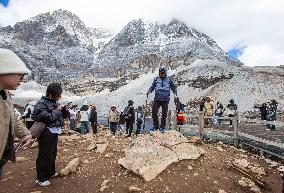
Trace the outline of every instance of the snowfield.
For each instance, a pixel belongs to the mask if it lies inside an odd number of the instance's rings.
[[[234,99],[239,108],[240,111],[244,111],[251,110],[256,103],[262,103],[275,98],[279,103],[279,108],[283,108],[284,100],[284,90],[283,86],[284,78],[284,69],[281,67],[274,67],[278,74],[268,72],[264,69],[259,71],[259,67],[241,67],[231,66],[212,60],[197,60],[189,66],[181,66],[174,70],[169,70],[169,74],[175,79],[176,77],[184,82],[178,88],[178,95],[183,103],[187,103],[191,99],[199,98],[207,95],[212,96],[215,102],[219,101],[224,105],[226,105],[230,99]],[[68,92],[64,92],[61,102],[66,103],[70,101],[80,105],[86,100],[89,104],[96,103],[99,114],[103,114],[107,113],[111,105],[116,105],[120,111],[127,105],[127,101],[131,99],[135,102],[134,106],[144,105],[146,102],[146,93],[152,83],[153,79],[157,76],[158,72],[157,71],[153,73],[142,74],[137,79],[129,81],[127,85],[123,86],[112,92],[106,89],[99,93],[95,93],[90,95],[76,96]],[[15,101],[23,105],[28,98],[38,98],[45,93],[45,88],[34,82],[29,82],[21,85],[18,90],[13,92]],[[233,74],[233,78],[220,81],[205,89],[199,88],[189,87],[188,83],[200,76],[210,81],[213,77],[218,77],[222,75],[229,76],[229,74]],[[153,100],[154,94],[153,93],[149,96],[148,103]],[[173,99],[170,103],[170,109],[174,109]],[[111,81],[113,80],[108,78],[107,81]]]

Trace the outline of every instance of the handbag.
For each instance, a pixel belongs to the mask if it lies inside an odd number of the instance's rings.
[[[35,138],[39,138],[41,134],[46,127],[46,124],[42,122],[38,122],[36,120],[30,129],[31,135]]]

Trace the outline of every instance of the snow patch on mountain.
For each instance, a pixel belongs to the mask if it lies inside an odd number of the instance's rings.
[[[256,103],[262,103],[268,100],[275,99],[279,102],[279,108],[283,108],[284,104],[284,97],[283,88],[284,75],[278,75],[268,73],[261,71],[255,70],[255,68],[243,66],[244,67],[230,66],[220,62],[209,60],[198,60],[189,66],[181,66],[174,70],[169,70],[169,73],[177,86],[178,95],[182,103],[187,103],[189,100],[206,96],[212,96],[215,103],[219,100],[225,107],[230,99],[234,99],[241,112],[251,110]],[[158,75],[157,71],[141,75],[137,79],[129,81],[129,83],[112,92],[107,89],[99,93],[95,93],[82,96],[75,96],[70,93],[63,93],[62,102],[67,103],[69,100],[80,105],[86,100],[89,104],[96,103],[98,111],[99,115],[107,114],[112,105],[116,105],[120,111],[122,111],[130,99],[134,101],[134,106],[145,105],[146,101],[147,100],[148,104],[155,98],[153,92],[148,99],[146,98],[146,94],[154,79]],[[29,89],[34,90],[42,91],[45,87],[32,87],[33,84],[24,85],[15,93],[15,97],[20,98],[28,95],[26,93]],[[205,89],[194,87],[197,84],[191,84],[198,78],[205,83],[212,85]],[[172,95],[170,103],[170,109],[175,109]],[[278,68],[277,71],[281,74],[284,72],[284,68]],[[216,77],[228,77],[223,79],[221,78],[216,81]],[[113,81],[117,79],[107,79],[104,81]],[[105,79],[100,79],[101,81]]]

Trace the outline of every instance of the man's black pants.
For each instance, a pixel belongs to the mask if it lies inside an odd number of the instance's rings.
[[[127,135],[128,137],[131,136],[131,134],[133,130],[133,124],[134,124],[132,120],[128,121],[126,121],[126,134],[129,134]]]
[[[95,122],[91,122],[91,126],[93,131],[93,134],[97,134],[97,123]]]
[[[57,152],[57,150],[58,134],[54,134],[50,132],[48,128],[46,128],[42,133],[38,139],[38,156],[36,161],[37,179],[41,182],[48,180],[52,177],[51,176],[55,174],[55,163]]]
[[[160,129],[159,128],[159,124],[158,113],[160,107],[162,107],[162,113],[161,126],[160,128],[164,128],[164,130],[166,126],[166,122],[168,110],[168,106],[169,102],[167,101],[154,101],[152,108],[152,116],[154,128],[156,130]]]

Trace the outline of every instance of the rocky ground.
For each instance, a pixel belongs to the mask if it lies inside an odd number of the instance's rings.
[[[59,172],[64,168],[66,169],[61,172],[69,175],[52,179],[52,185],[46,188],[40,187],[35,184],[36,171],[35,170],[35,163],[37,152],[37,148],[27,148],[18,152],[18,162],[14,163],[9,163],[5,166],[2,178],[0,184],[0,193],[43,193],[47,192],[52,193],[86,192],[94,193],[98,192],[113,193],[142,192],[140,193],[165,193],[169,192],[178,193],[244,193],[254,192],[273,193],[281,193],[282,187],[279,170],[283,167],[283,163],[271,162],[271,160],[263,159],[256,155],[219,142],[218,144],[207,144],[203,143],[197,139],[187,139],[186,143],[204,150],[205,153],[193,160],[181,160],[170,165],[152,180],[147,182],[141,177],[118,164],[118,160],[125,157],[125,149],[129,152],[132,147],[138,148],[135,137],[126,139],[122,134],[113,139],[108,131],[100,128],[99,136],[95,137],[89,134],[84,136],[72,132],[68,132],[60,136],[58,146],[57,168]],[[65,168],[72,159],[74,162],[71,167]],[[150,160],[141,161],[141,166]],[[140,136],[149,139],[149,136]]]

